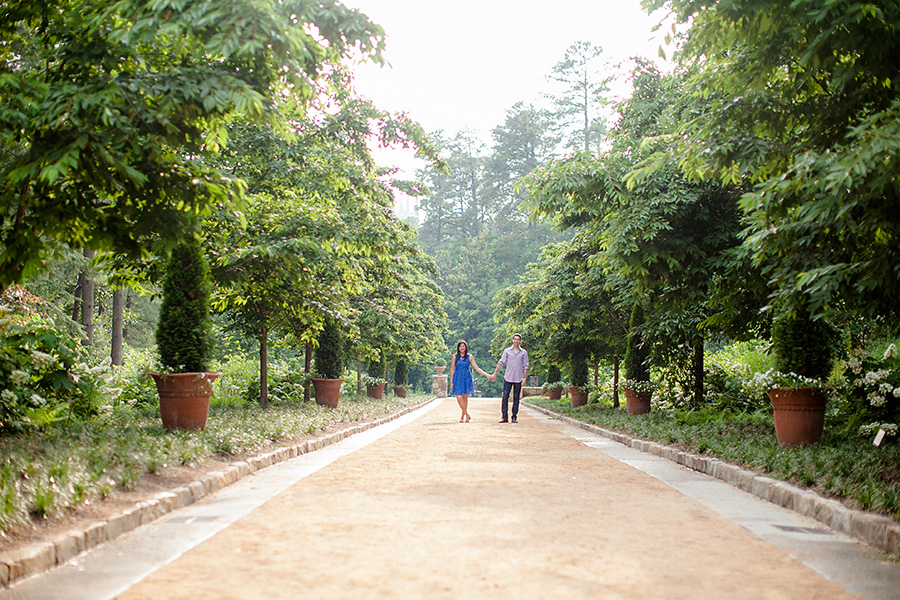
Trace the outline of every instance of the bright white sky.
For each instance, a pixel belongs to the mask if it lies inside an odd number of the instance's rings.
[[[588,41],[602,49],[612,65],[638,54],[658,61],[658,51],[664,32],[651,32],[661,15],[648,16],[641,10],[639,0],[457,0],[453,2],[434,2],[427,0],[344,0],[345,6],[358,9],[385,29],[387,37],[386,68],[364,65],[357,68],[357,90],[381,108],[394,112],[406,112],[429,132],[444,130],[449,136],[467,128],[489,143],[491,129],[504,122],[506,111],[519,101],[543,105],[541,94],[552,90],[547,78],[555,64],[564,58],[565,50],[576,41]],[[394,164],[410,173],[421,165],[407,153],[378,153],[378,162]],[[409,207],[398,207],[400,213],[409,213]]]

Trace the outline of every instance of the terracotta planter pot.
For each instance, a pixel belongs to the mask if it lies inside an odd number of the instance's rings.
[[[562,390],[560,389],[552,389],[554,390],[549,390],[547,393],[548,398],[552,400],[559,400],[562,396]]]
[[[629,415],[636,415],[649,413],[651,409],[651,404],[652,392],[646,392],[638,393],[633,390],[625,389],[626,403],[626,410]]]
[[[407,397],[407,390],[405,387],[401,386],[394,386],[393,389],[394,394],[398,397],[405,398]]]
[[[774,420],[777,441],[784,447],[799,446],[805,446],[817,443],[821,438],[824,425],[824,416],[827,399],[824,391],[820,388],[769,389],[769,396],[773,406]]]
[[[366,393],[367,397],[378,399],[383,399],[383,391],[385,386],[384,382],[376,386],[372,387],[366,387]]]
[[[569,389],[571,397],[572,406],[575,407],[582,406],[587,404],[588,396],[588,392],[579,387],[571,386],[570,385]]]
[[[317,404],[331,408],[336,408],[339,400],[341,387],[344,379],[317,379],[313,378],[312,381],[315,392],[315,399]]]
[[[443,374],[443,373],[446,368],[445,366],[436,366],[435,368],[438,374]]]
[[[212,391],[212,383],[222,373],[190,373],[168,374],[152,373],[158,392],[160,400],[160,411],[162,423],[165,428],[171,430],[201,430],[205,428],[209,412],[209,401]]]

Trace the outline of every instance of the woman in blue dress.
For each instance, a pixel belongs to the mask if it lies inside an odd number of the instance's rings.
[[[450,373],[449,377],[452,387],[452,394],[456,396],[459,405],[462,412],[460,422],[470,422],[471,418],[467,410],[468,396],[474,392],[474,383],[471,371],[473,369],[482,375],[489,378],[488,374],[478,367],[473,356],[469,354],[467,342],[463,341],[458,342],[456,354],[452,355]]]

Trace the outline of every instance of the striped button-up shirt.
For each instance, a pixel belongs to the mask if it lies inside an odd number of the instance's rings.
[[[516,352],[512,346],[504,350],[500,360],[498,362],[498,366],[502,365],[506,365],[504,380],[513,383],[518,383],[523,381],[525,377],[525,372],[529,367],[529,361],[527,351],[520,347]]]

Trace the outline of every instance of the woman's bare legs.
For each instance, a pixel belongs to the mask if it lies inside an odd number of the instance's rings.
[[[469,422],[471,417],[467,411],[468,395],[457,395],[457,400],[460,408],[462,412],[460,422]]]

